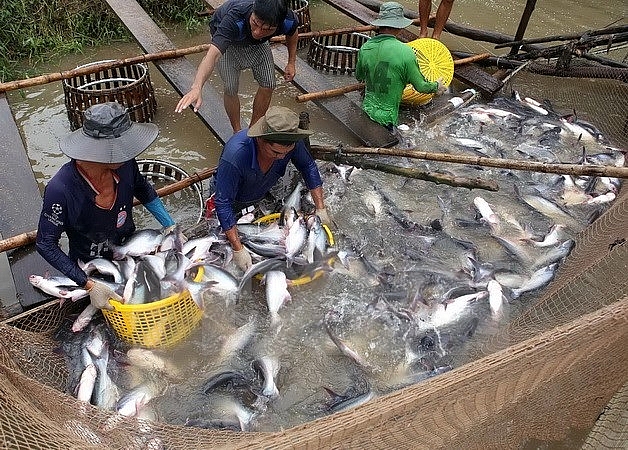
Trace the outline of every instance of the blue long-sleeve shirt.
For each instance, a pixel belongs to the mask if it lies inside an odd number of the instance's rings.
[[[236,215],[234,210],[236,205],[251,205],[261,200],[284,174],[288,163],[292,162],[301,174],[309,190],[322,186],[322,182],[316,162],[307,149],[303,141],[298,141],[293,149],[284,158],[274,161],[267,172],[263,173],[258,164],[257,155],[258,150],[255,138],[248,137],[246,128],[233,135],[225,145],[223,152],[219,161],[216,176],[216,192],[215,197],[216,213],[223,230],[227,230],[233,227],[237,221]]]
[[[106,209],[97,206],[95,200],[97,193],[77,169],[76,162],[72,160],[61,167],[49,182],[45,189],[42,209],[37,232],[36,245],[37,250],[48,263],[81,286],[87,282],[87,275],[76,265],[79,259],[85,262],[98,257],[112,258],[111,244],[120,245],[124,239],[134,233],[135,227],[132,215],[134,196],[144,205],[158,198],[155,189],[140,173],[135,160],[125,162],[121,167],[114,171],[114,177],[116,184],[116,198],[112,208]],[[68,238],[69,246],[69,254],[64,253],[59,246],[60,236],[65,232]],[[172,220],[168,215],[167,219]]]

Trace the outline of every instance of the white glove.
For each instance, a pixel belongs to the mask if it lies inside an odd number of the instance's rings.
[[[439,78],[437,81],[437,88],[436,95],[441,95],[447,92],[448,86],[445,85],[444,82],[443,78]]]
[[[176,229],[177,225],[176,222],[175,224],[168,226],[163,227],[161,230],[162,235],[166,236],[167,235],[171,233]]]
[[[332,221],[330,216],[328,213],[326,208],[317,208],[315,213],[320,219],[322,224],[329,226],[327,227],[332,227]]]
[[[233,252],[233,260],[236,265],[245,273],[252,265],[252,261],[251,256],[247,248],[243,246],[241,249]]]
[[[109,303],[109,299],[117,300],[118,301],[123,302],[123,298],[112,290],[112,289],[103,283],[93,280],[94,284],[89,291],[90,299],[91,304],[96,308],[101,309],[105,309],[114,310],[113,306]]]

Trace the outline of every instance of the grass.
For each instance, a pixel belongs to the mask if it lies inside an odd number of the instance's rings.
[[[89,1],[81,0],[3,0],[3,5],[0,9],[0,81],[4,82],[39,75],[36,66],[42,61],[57,57],[64,54],[81,52],[90,46],[105,45],[118,41],[128,41],[132,37],[104,0]],[[195,31],[204,25],[204,20],[196,14],[203,9],[203,0],[137,0],[140,4],[160,26],[165,27],[172,23],[181,24],[189,31]]]

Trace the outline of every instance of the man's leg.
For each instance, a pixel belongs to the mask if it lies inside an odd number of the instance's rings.
[[[440,36],[451,12],[454,0],[441,0],[436,15],[435,24],[432,36],[435,39],[440,39]]]
[[[256,123],[260,118],[264,116],[270,104],[272,98],[272,94],[274,89],[270,88],[265,88],[260,86],[257,90],[253,103],[252,114],[251,121],[249,127]]]
[[[275,71],[270,43],[266,42],[252,47],[251,58],[252,63],[251,67],[253,75],[259,86],[253,101],[252,115],[250,125],[252,125],[263,116],[264,116],[272,100],[272,94],[276,86]]]
[[[223,96],[224,107],[227,115],[234,132],[235,133],[241,130],[240,105],[239,95],[230,95],[225,92]]]
[[[419,8],[418,8],[420,27],[420,33],[419,37],[423,38],[428,36],[428,22],[431,9],[431,0],[419,0]]]
[[[241,130],[240,107],[240,102],[238,94],[239,84],[239,78],[241,69],[238,64],[238,55],[234,54],[234,50],[231,46],[217,62],[217,68],[220,76],[223,81],[224,88],[223,101],[225,111],[228,117],[234,133]]]

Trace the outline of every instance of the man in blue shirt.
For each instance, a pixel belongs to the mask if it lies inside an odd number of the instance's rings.
[[[175,224],[154,189],[141,174],[134,158],[146,149],[157,138],[158,130],[156,124],[132,122],[126,109],[118,103],[110,102],[91,106],[84,113],[84,121],[81,129],[75,131],[61,140],[60,149],[72,160],[61,167],[45,188],[43,203],[37,232],[36,249],[46,261],[79,285],[90,291],[90,299],[94,307],[112,309],[109,298],[122,301],[121,297],[104,284],[89,278],[77,264],[78,259],[85,262],[98,257],[112,258],[112,245],[119,245],[135,231],[132,210],[135,197],[149,210],[162,226],[167,227]],[[69,242],[69,254],[64,253],[59,246],[60,237],[65,231]]]
[[[294,78],[298,37],[298,18],[292,10],[288,9],[286,0],[228,0],[215,11],[210,22],[212,41],[207,53],[199,65],[190,91],[182,97],[175,108],[175,112],[181,112],[192,104],[197,112],[202,104],[202,86],[217,67],[224,84],[224,106],[234,132],[241,130],[240,105],[238,94],[240,71],[250,68],[259,86],[254,99],[250,125],[254,124],[264,115],[270,104],[273,91],[276,85],[274,63],[269,41],[272,36],[285,35],[288,52],[288,62],[284,71],[284,79],[289,82]]]
[[[324,205],[322,182],[318,168],[315,161],[307,149],[303,140],[312,132],[298,128],[299,119],[296,113],[286,107],[274,106],[269,108],[265,115],[249,129],[238,132],[226,143],[219,162],[215,178],[216,182],[215,203],[216,213],[222,227],[234,251],[234,262],[245,272],[252,264],[251,256],[239,240],[236,213],[242,209],[261,200],[284,174],[288,163],[292,162],[301,174],[312,196],[316,209],[316,213],[324,224],[331,225],[331,220]]]

